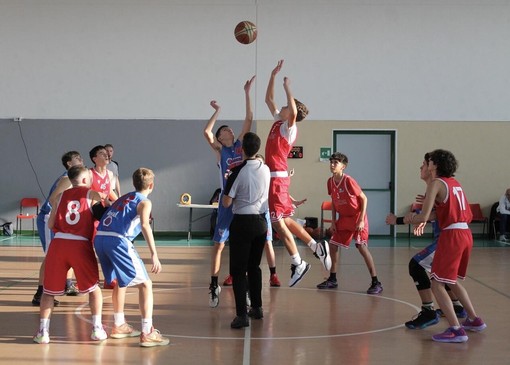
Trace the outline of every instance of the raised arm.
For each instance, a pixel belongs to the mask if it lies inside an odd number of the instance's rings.
[[[216,154],[219,162],[220,156],[220,152],[221,148],[220,144],[216,140],[214,134],[212,131],[218,117],[221,107],[217,103],[215,99],[210,102],[211,107],[215,110],[211,117],[204,128],[203,134],[207,142],[211,147]]]
[[[245,95],[246,111],[245,119],[241,133],[238,137],[239,140],[242,140],[245,133],[249,132],[251,129],[252,124],[253,120],[253,112],[251,102],[250,94],[251,86],[256,76],[253,76],[250,80],[246,81],[245,85],[244,86]]]
[[[270,77],[267,88],[265,101],[272,115],[274,116],[276,112],[277,108],[277,106],[274,100],[274,83],[276,75],[278,74],[281,69],[283,65],[284,60],[279,60],[276,67],[273,70]]]
[[[290,80],[287,76],[284,79],[284,88],[287,98],[287,105],[289,112],[288,122],[288,126],[289,128],[293,126],[296,122],[297,110],[296,103],[290,88]]]

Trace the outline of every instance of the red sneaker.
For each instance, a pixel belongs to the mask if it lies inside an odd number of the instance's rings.
[[[281,284],[278,277],[276,273],[270,275],[270,286],[273,287],[280,287],[281,285]]]
[[[103,289],[112,289],[117,285],[117,281],[118,280],[114,279],[111,284],[108,284],[105,280],[103,283]]]
[[[233,285],[232,276],[229,274],[225,279],[223,283],[224,286],[231,286]]]

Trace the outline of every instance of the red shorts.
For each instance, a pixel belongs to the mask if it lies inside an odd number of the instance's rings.
[[[346,217],[344,216],[336,221],[335,224],[336,231],[329,242],[334,245],[339,246],[346,248],[349,248],[352,241],[354,239],[356,245],[363,245],[368,246],[369,229],[368,225],[368,221],[365,217],[365,222],[363,230],[359,231],[356,230],[356,224],[358,220],[358,216]]]
[[[67,273],[70,268],[74,268],[74,273],[76,278],[80,293],[87,293],[93,291],[99,282],[99,277],[98,264],[91,242],[87,240],[77,240],[58,238],[54,238],[51,243],[45,258],[44,287],[44,293],[55,296],[64,295]]]
[[[472,233],[470,229],[447,229],[440,232],[437,246],[432,265],[431,272],[431,277],[436,281],[447,284],[455,284],[458,278],[465,279],[468,264],[473,243]]]
[[[290,184],[290,177],[277,177],[275,178],[271,178],[270,182],[268,202],[271,222],[276,222],[284,218],[292,216],[294,213],[294,209],[292,203],[289,192],[288,192]]]

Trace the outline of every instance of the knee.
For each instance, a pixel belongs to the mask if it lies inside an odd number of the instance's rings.
[[[423,290],[431,288],[431,282],[429,278],[428,274],[424,268],[415,260],[411,259],[409,263],[409,274],[413,279],[418,290]]]

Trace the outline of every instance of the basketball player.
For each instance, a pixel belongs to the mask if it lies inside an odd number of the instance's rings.
[[[133,174],[133,184],[136,190],[124,195],[113,203],[113,205],[102,215],[94,242],[94,246],[102,268],[106,283],[111,285],[114,280],[118,283],[113,288],[112,296],[114,315],[114,326],[111,333],[112,338],[121,338],[132,337],[140,335],[139,345],[143,347],[163,346],[168,344],[169,340],[161,335],[159,331],[153,327],[153,301],[152,282],[148,275],[143,262],[140,258],[132,242],[141,231],[150,251],[152,262],[151,272],[157,274],[163,269],[158,257],[153,234],[150,224],[150,215],[152,207],[151,201],[147,197],[154,189],[154,173],[148,168],[139,168]],[[142,319],[142,331],[137,331],[125,321],[124,308],[126,291],[129,286],[137,286],[139,293],[139,307]]]
[[[296,246],[293,234],[308,245],[329,272],[331,265],[331,261],[328,244],[324,241],[317,242],[295,221],[291,217],[294,213],[292,201],[289,194],[290,178],[288,174],[287,158],[297,137],[297,122],[303,120],[308,113],[306,106],[295,99],[292,95],[289,78],[285,77],[283,86],[287,97],[287,105],[278,110],[277,106],[274,100],[274,80],[284,64],[281,59],[271,73],[266,93],[266,103],[275,121],[268,135],[265,152],[266,162],[271,172],[271,178],[269,194],[269,209],[272,226],[276,231],[291,257],[291,278],[288,286],[295,286],[309,270],[310,265],[301,258]]]
[[[418,225],[414,233],[420,235],[423,231],[423,224],[429,220],[433,207],[434,207],[441,231],[431,270],[432,284],[432,290],[440,307],[448,320],[450,327],[442,333],[432,336],[433,341],[444,342],[466,342],[469,338],[464,330],[481,331],[486,328],[486,324],[477,315],[466,290],[457,280],[465,277],[473,242],[472,234],[468,224],[473,217],[467,200],[461,185],[454,177],[458,164],[453,154],[449,151],[439,149],[431,151],[427,165],[433,179],[428,185],[421,213],[407,213],[405,220],[411,224]],[[460,301],[468,313],[468,317],[461,326],[455,313],[454,308],[445,288],[446,283]]]
[[[48,223],[49,228],[54,230],[55,234],[46,256],[46,269],[44,275],[44,289],[40,306],[40,325],[39,330],[33,339],[35,343],[50,343],[49,331],[51,314],[53,310],[54,296],[63,295],[65,290],[65,281],[68,270],[73,267],[79,286],[80,293],[88,293],[93,327],[91,335],[92,340],[101,341],[106,339],[107,335],[103,328],[101,317],[103,301],[101,291],[98,285],[99,280],[98,265],[91,241],[94,228],[93,221],[92,206],[101,200],[99,193],[90,190],[91,174],[89,170],[81,165],[69,168],[68,175],[73,187],[61,193],[57,198],[58,202],[51,211]]]

